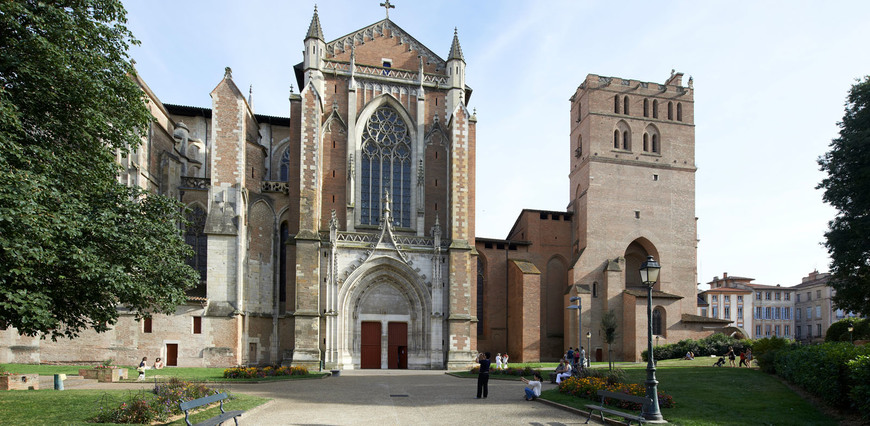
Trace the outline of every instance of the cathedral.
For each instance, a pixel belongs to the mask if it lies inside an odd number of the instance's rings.
[[[646,340],[646,290],[641,287],[638,268],[649,254],[662,263],[661,279],[653,291],[655,335],[667,341],[706,335],[716,325],[697,315],[693,84],[682,85],[682,74],[673,72],[664,84],[589,75],[571,97],[569,199],[566,211],[523,210],[505,239],[475,238],[476,116],[468,110],[472,89],[465,82],[466,64],[457,34],[444,42],[445,60],[388,18],[327,42],[316,8],[304,39],[303,61],[294,67],[299,93],[291,91],[286,118],[257,114],[227,67],[211,93],[210,108],[164,104],[138,76],[155,120],[140,148],[118,159],[124,170],[118,179],[182,201],[189,215],[184,237],[197,253],[190,261],[202,280],[174,315],[157,315],[138,321],[121,306],[119,323],[105,333],[85,332],[79,339],[53,342],[0,330],[0,362],[90,362],[108,359],[132,366],[143,356],[163,358],[169,366],[199,367],[281,363],[315,369],[459,369],[471,366],[477,351],[509,352],[513,361],[555,360],[570,346],[587,345],[593,359],[603,360],[602,351],[613,350],[614,359],[637,360]],[[606,346],[599,329],[603,312],[614,311],[619,323],[617,342]],[[580,318],[564,308],[579,296]]]

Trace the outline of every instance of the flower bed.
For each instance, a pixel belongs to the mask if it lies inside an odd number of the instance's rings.
[[[307,369],[303,367],[280,366],[276,367],[270,366],[265,367],[240,367],[225,369],[223,375],[224,378],[236,378],[243,379],[260,378],[280,376],[307,375],[309,374]]]
[[[571,377],[562,381],[559,387],[559,392],[571,395],[592,400],[597,402],[599,399],[597,395],[597,390],[603,390],[637,396],[646,396],[646,389],[643,385],[637,384],[613,383],[602,377],[585,377],[583,378]],[[661,391],[658,392],[659,406],[662,408],[672,408],[675,404],[673,397]],[[641,410],[640,405],[626,401],[619,401],[616,405],[621,408],[629,410]]]
[[[127,401],[123,402],[116,408],[100,408],[100,412],[92,421],[99,423],[151,423],[155,421],[165,421],[172,416],[182,414],[179,403],[215,394],[226,392],[220,389],[212,389],[205,385],[183,381],[173,377],[169,382],[156,385],[149,395],[143,393],[132,395]]]

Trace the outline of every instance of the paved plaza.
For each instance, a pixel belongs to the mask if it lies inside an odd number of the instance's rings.
[[[231,384],[225,387],[231,391],[270,398],[273,400],[245,413],[239,421],[244,425],[506,425],[577,425],[585,422],[585,416],[540,402],[528,402],[523,399],[523,383],[519,381],[490,380],[488,399],[476,399],[476,379],[467,379],[450,376],[441,371],[397,370],[357,370],[341,372],[340,376],[320,379]],[[152,387],[150,383],[98,383],[94,380],[82,380],[73,375],[66,383],[66,389],[130,389]],[[544,390],[556,386],[545,382]],[[51,383],[40,384],[51,388]]]

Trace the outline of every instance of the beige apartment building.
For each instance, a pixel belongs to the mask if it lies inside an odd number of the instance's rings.
[[[699,293],[699,315],[709,318],[728,320],[730,326],[736,328],[732,333],[735,337],[756,338],[773,337],[791,338],[794,327],[793,288],[774,285],[752,284],[754,278],[730,276],[725,272],[721,278],[715,276],[709,284],[711,289]]]
[[[814,271],[802,278],[802,282],[794,287],[795,293],[795,340],[807,343],[823,341],[827,330],[832,324],[845,318],[858,317],[853,313],[837,308],[832,299],[835,294],[835,290],[827,284],[830,279],[830,273],[821,273]]]

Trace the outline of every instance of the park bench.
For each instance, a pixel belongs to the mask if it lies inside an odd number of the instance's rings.
[[[586,406],[590,411],[586,422],[587,425],[596,411],[600,413],[602,422],[606,423],[604,413],[606,413],[621,417],[628,421],[629,426],[635,420],[639,425],[647,421],[640,414],[636,415],[631,414],[611,408],[606,407],[606,399],[632,402],[641,404],[642,406],[650,402],[649,398],[601,390],[596,393],[601,397],[601,405],[597,405],[587,404]]]
[[[198,424],[195,426],[212,426],[219,425],[232,418],[236,426],[238,426],[238,422],[237,418],[241,416],[245,411],[235,411],[225,412],[223,408],[223,400],[228,398],[227,393],[221,393],[185,402],[179,404],[181,409],[185,414],[185,421],[188,426],[192,426],[192,425],[189,419],[189,411],[198,407],[208,405],[215,402],[220,401],[220,408],[221,414]]]

